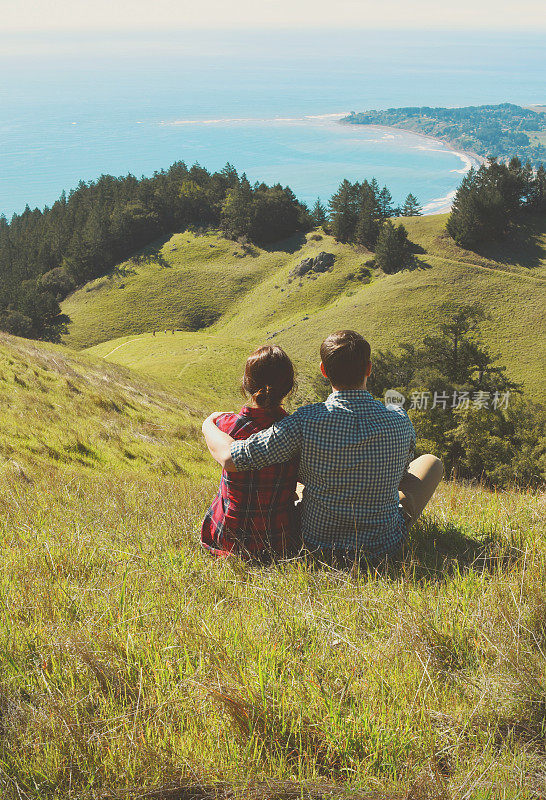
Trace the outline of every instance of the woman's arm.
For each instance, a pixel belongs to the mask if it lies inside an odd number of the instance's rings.
[[[233,438],[218,428],[215,420],[225,412],[214,412],[203,421],[202,430],[209,451],[214,459],[227,471],[236,471],[236,467],[231,458],[231,445],[234,440]]]

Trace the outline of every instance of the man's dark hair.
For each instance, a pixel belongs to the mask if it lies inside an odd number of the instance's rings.
[[[327,376],[333,386],[337,388],[353,389],[362,386],[370,361],[371,349],[369,343],[357,332],[350,330],[342,330],[328,336],[323,342],[320,349],[321,359]]]

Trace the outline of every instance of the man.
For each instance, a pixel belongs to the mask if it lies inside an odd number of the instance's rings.
[[[301,506],[301,531],[306,548],[337,561],[349,561],[362,557],[376,559],[397,552],[405,541],[409,530],[431,498],[443,475],[442,462],[433,455],[425,455],[413,460],[416,437],[411,421],[404,409],[394,406],[386,407],[366,390],[367,380],[371,372],[370,345],[356,331],[344,330],[328,336],[321,345],[321,373],[331,382],[332,392],[325,402],[305,406],[272,426],[243,441],[235,441],[215,426],[216,412],[203,422],[203,431],[211,454],[228,472],[258,469],[299,456],[299,479],[304,485]]]

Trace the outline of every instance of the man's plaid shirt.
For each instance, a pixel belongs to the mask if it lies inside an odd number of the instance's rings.
[[[301,532],[308,548],[362,550],[375,557],[393,551],[401,544],[407,533],[405,521],[399,506],[398,485],[413,455],[416,441],[414,428],[405,411],[394,406],[387,407],[365,390],[333,391],[325,402],[306,406],[246,440],[232,443],[231,456],[237,470],[259,469],[300,456],[299,479],[305,486],[301,508]]]

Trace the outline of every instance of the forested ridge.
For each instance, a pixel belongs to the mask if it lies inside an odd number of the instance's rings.
[[[388,187],[380,188],[376,180],[353,184],[343,181],[338,192],[330,199],[328,211],[319,200],[312,211],[298,201],[289,187],[250,182],[229,164],[219,172],[212,173],[197,164],[189,168],[182,162],[176,162],[168,170],[156,172],[151,178],[101,176],[97,181],[82,182],[67,195],[64,191],[58,201],[43,210],[27,208],[9,221],[0,216],[0,330],[31,338],[59,341],[69,321],[61,312],[60,303],[73,289],[101,276],[161,236],[190,227],[217,227],[226,237],[262,245],[283,240],[298,231],[304,231],[316,226],[331,224],[337,238],[374,248],[386,219],[391,215],[420,213],[420,205],[411,193],[401,208],[394,208]],[[402,241],[403,257],[395,246],[393,266],[384,262],[388,271],[402,266],[406,250]],[[349,193],[348,221],[343,207]]]
[[[529,162],[523,165],[519,158],[513,157],[508,164],[498,163],[496,159],[491,159],[477,170],[472,168],[466,175],[458,188],[447,224],[446,230],[458,245],[472,250],[492,241],[502,241],[507,239],[528,213],[544,214],[546,210],[546,171],[542,165],[535,171]]]
[[[546,113],[507,103],[496,105],[487,105],[456,108],[424,107],[391,108],[384,110],[373,110],[357,113],[353,112],[342,121],[353,124],[381,125],[396,127],[436,137],[464,150],[470,150],[484,157],[494,156],[502,159],[517,156],[537,167],[546,160]]]
[[[411,265],[414,250],[403,223],[392,224],[392,218],[419,215],[422,207],[411,192],[401,206],[395,207],[389,188],[380,186],[375,178],[352,183],[344,179],[326,207],[318,199],[312,211],[299,202],[289,187],[250,182],[230,165],[215,174],[196,164],[189,168],[181,161],[149,178],[101,176],[97,181],[85,182],[43,210],[27,208],[10,220],[0,216],[0,330],[29,338],[59,341],[70,321],[61,311],[60,302],[77,287],[106,274],[158,238],[190,227],[219,229],[227,238],[264,245],[286,239],[296,232],[322,226],[339,241],[353,244],[374,252],[373,264],[389,274]],[[546,206],[546,172],[542,166],[536,169],[514,156],[508,165],[492,160],[478,170],[468,172],[457,192],[447,230],[457,244],[472,249],[492,239],[506,237],[517,226],[522,212],[543,212]]]
[[[252,185],[228,164],[222,171],[212,173],[197,165],[188,168],[182,161],[148,178],[102,176],[96,181],[82,182],[67,195],[64,191],[58,201],[43,210],[27,208],[9,221],[0,216],[0,330],[32,338],[59,340],[68,321],[61,311],[59,303],[72,289],[106,273],[119,263],[162,235],[193,225],[220,227],[228,237],[245,237],[261,244],[287,237],[297,230],[311,225],[311,219],[306,207],[298,202],[289,188],[258,183]]]

